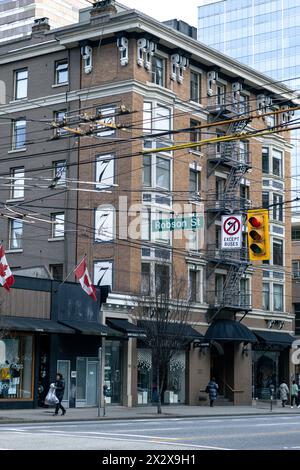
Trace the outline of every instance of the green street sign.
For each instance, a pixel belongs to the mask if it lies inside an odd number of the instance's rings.
[[[152,222],[152,232],[170,231],[181,230],[192,230],[200,228],[204,226],[204,218],[201,214],[197,216],[185,217],[166,219],[159,219]]]

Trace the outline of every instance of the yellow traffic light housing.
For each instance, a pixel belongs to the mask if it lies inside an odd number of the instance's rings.
[[[270,247],[269,224],[269,216],[268,209],[256,209],[254,210],[249,210],[247,214],[248,240],[248,245],[249,257],[251,261],[264,260],[270,260]]]

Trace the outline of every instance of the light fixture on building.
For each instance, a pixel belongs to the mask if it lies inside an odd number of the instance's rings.
[[[248,357],[250,350],[248,348],[248,343],[244,343],[242,350],[242,355]]]

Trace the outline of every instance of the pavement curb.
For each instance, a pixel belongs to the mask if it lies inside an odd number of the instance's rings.
[[[103,417],[85,418],[72,418],[61,419],[53,417],[53,420],[36,420],[32,419],[28,420],[22,419],[10,419],[0,418],[0,425],[13,424],[46,424],[55,422],[56,423],[88,422],[120,421],[127,421],[136,420],[136,421],[148,419],[179,419],[204,418],[202,419],[211,418],[220,418],[229,419],[242,417],[261,416],[269,415],[276,416],[287,416],[300,415],[300,412],[289,413],[281,412],[275,412],[268,410],[264,413],[245,413],[229,415],[219,414],[213,415],[209,414],[205,415],[172,415],[164,414],[160,415],[125,417],[111,417],[107,416]]]

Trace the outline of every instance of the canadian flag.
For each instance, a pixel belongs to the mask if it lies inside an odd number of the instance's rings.
[[[83,290],[95,301],[97,301],[96,292],[96,290],[91,281],[91,280],[87,267],[86,263],[86,259],[85,256],[75,269],[74,272],[76,277],[80,283]]]
[[[14,278],[7,262],[4,249],[2,245],[0,245],[0,285],[4,287],[8,292],[14,283]]]

